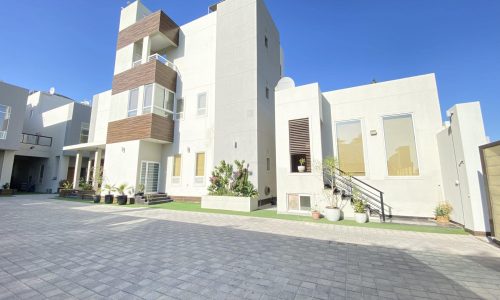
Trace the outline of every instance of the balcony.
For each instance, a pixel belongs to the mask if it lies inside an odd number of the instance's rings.
[[[130,26],[120,31],[118,35],[117,49],[120,49],[145,37],[160,34],[160,36],[165,42],[172,46],[177,46],[179,41],[179,26],[164,13],[160,10],[142,18],[141,20]]]
[[[174,122],[172,118],[168,118],[152,113],[148,114],[145,114],[111,122],[108,123],[107,144],[137,140],[143,140],[161,143],[172,143],[174,135]]]
[[[177,79],[177,74],[175,65],[171,62],[157,54],[149,55],[147,62],[137,61],[132,64],[133,68],[125,71],[114,76],[112,86],[112,93],[113,95],[145,85],[152,83],[157,83],[174,92],[176,91]]]
[[[49,137],[40,135],[23,133],[22,136],[21,143],[31,145],[38,146],[51,147],[52,145],[52,137]]]

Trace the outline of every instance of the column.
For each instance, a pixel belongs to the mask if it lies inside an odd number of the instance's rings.
[[[89,156],[87,167],[86,178],[86,182],[89,183],[91,178],[90,176],[92,171],[92,158],[91,160]]]
[[[12,170],[14,161],[15,151],[5,150],[3,154],[3,160],[1,161],[0,170],[0,185],[2,185],[6,183],[10,183],[12,174]]]
[[[97,149],[95,153],[94,162],[93,184],[93,189],[96,191],[98,188],[99,180],[100,178],[99,177],[101,173],[101,165],[102,149]]]
[[[147,36],[143,38],[142,53],[142,63],[146,63],[150,54],[151,46],[151,41],[149,36]]]
[[[77,151],[77,153],[75,161],[74,178],[73,181],[73,189],[78,189],[79,185],[80,176],[82,160],[82,153],[81,151]]]

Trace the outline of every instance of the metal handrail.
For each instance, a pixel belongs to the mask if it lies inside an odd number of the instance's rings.
[[[52,142],[53,138],[51,137],[40,135],[34,134],[22,133],[22,136],[21,143],[33,145],[36,145],[50,147],[52,146]],[[50,142],[48,143],[41,143],[40,140],[46,139]],[[30,138],[34,138],[34,141],[30,141]]]
[[[334,168],[339,172],[340,177],[348,183],[341,180],[342,184],[349,186],[349,182],[351,190],[354,184],[358,189],[362,189],[364,191],[360,191],[368,197],[372,199],[371,203],[378,200],[380,203],[380,212],[384,223],[386,219],[385,216],[384,199],[383,192],[369,184],[355,177],[350,175],[346,172],[338,168]],[[373,190],[377,192],[369,191],[366,187],[373,189]],[[348,180],[353,179],[360,184],[351,181]],[[369,195],[368,193],[372,194],[373,196]],[[378,196],[379,199],[375,198]],[[360,186],[361,184],[365,186]]]

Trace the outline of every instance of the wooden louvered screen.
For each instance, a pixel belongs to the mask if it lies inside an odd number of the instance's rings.
[[[306,172],[311,172],[310,140],[309,127],[309,118],[303,118],[301,119],[289,120],[289,144],[291,167],[291,172],[297,172],[297,168],[300,164],[299,165],[299,161],[302,157],[306,159],[305,168],[306,166]]]

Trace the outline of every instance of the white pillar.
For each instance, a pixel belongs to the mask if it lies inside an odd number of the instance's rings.
[[[98,188],[98,176],[99,176],[101,172],[100,167],[101,169],[101,161],[102,153],[102,149],[97,149],[95,153],[94,162],[93,184],[93,189],[96,191]]]
[[[78,189],[79,185],[80,176],[82,160],[82,153],[81,151],[77,151],[77,155],[76,155],[74,172],[73,185],[73,189]]]
[[[91,178],[90,176],[92,171],[92,161],[89,157],[88,161],[86,173],[86,182],[89,183]]]
[[[10,183],[12,174],[12,170],[14,161],[15,151],[5,150],[3,154],[3,158],[0,165],[0,186],[6,183]]]
[[[150,54],[151,46],[151,41],[149,36],[147,36],[143,38],[142,53],[142,63],[146,63]]]

